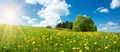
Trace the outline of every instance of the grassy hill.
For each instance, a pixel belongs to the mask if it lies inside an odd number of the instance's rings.
[[[73,32],[61,30],[51,29],[35,27],[20,26],[10,25],[0,25],[0,52],[120,52],[120,33],[111,33],[95,32]]]

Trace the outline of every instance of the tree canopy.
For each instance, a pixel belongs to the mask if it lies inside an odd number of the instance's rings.
[[[73,31],[82,32],[93,32],[97,31],[97,30],[96,26],[92,20],[89,16],[78,15],[76,18],[76,19],[73,24]]]

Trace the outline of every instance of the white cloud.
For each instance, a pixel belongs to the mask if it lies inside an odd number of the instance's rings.
[[[108,23],[104,25],[108,26],[112,26],[110,27],[118,25],[118,23],[112,22],[108,22]]]
[[[26,3],[31,4],[37,4],[36,0],[25,0]]]
[[[104,24],[101,24],[98,26],[102,28],[99,28],[99,31],[112,32],[120,32],[120,25],[119,27],[118,23],[114,22],[110,21],[112,22],[108,22]]]
[[[112,0],[111,4],[110,2],[110,7],[113,9],[120,7],[120,0]]]
[[[30,16],[23,16],[22,18],[25,20],[27,20],[27,23],[32,24],[36,24],[34,23],[38,20],[37,19],[29,17]]]
[[[96,9],[98,10],[96,11],[98,11],[102,13],[108,13],[109,12],[108,8],[100,7]]]
[[[64,16],[66,16],[70,13],[68,8],[71,6],[65,2],[67,1],[63,0],[26,0],[24,1],[28,4],[36,4],[37,3],[44,6],[43,7],[42,9],[38,11],[37,15],[41,18],[45,19],[39,22],[41,23],[33,25],[34,26],[39,26],[44,27],[49,25],[53,27],[57,25],[55,24],[62,22],[61,18],[59,17]]]

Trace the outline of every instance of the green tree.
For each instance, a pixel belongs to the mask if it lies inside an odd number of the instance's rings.
[[[73,31],[82,32],[93,32],[97,31],[96,25],[94,23],[90,17],[81,15],[78,15],[76,18],[76,19],[73,24]]]
[[[67,22],[59,23],[55,26],[57,27],[55,28],[64,28],[72,30],[73,24],[73,22],[71,22],[65,21]]]
[[[47,28],[53,28],[49,25],[47,26],[45,27]]]

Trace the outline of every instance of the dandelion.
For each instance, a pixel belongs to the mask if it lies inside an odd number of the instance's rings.
[[[72,43],[72,41],[68,41],[71,43]]]
[[[31,41],[35,40],[34,36],[33,38],[32,36]]]
[[[94,42],[95,46],[97,43],[98,42]]]
[[[75,47],[73,47],[72,50],[77,50],[77,48]]]
[[[115,41],[112,43],[116,44],[118,42]]]
[[[3,48],[7,48],[5,45]]]
[[[96,49],[99,51],[102,49],[100,48]]]
[[[59,52],[65,52],[63,50]]]
[[[79,52],[82,52],[82,50],[79,50]]]
[[[78,44],[81,46],[83,44]]]
[[[37,48],[33,49],[36,51],[39,49]]]
[[[57,44],[56,42],[55,46],[59,45]]]
[[[76,40],[73,40],[73,42],[76,42]]]
[[[60,44],[61,47],[63,44]]]
[[[86,47],[84,48],[88,50],[90,48],[88,46],[84,46]]]
[[[106,47],[105,45],[104,49],[108,49],[107,45]]]
[[[35,41],[34,42],[33,40],[32,45],[35,45]]]

